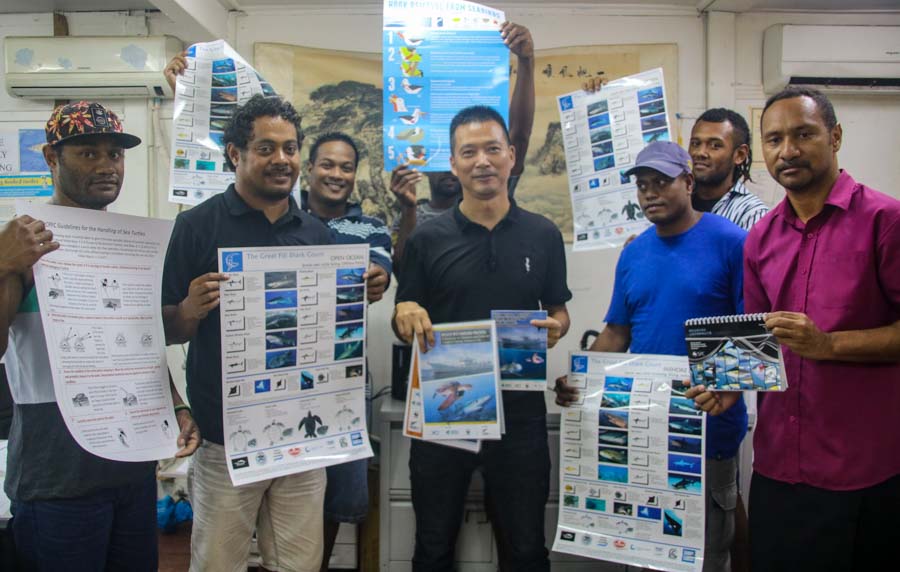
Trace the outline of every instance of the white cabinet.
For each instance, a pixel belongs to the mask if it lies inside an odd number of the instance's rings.
[[[379,433],[382,445],[381,454],[380,497],[381,501],[380,522],[380,568],[382,572],[410,572],[414,545],[415,520],[412,506],[408,465],[410,440],[402,435],[403,403],[389,398],[381,407]],[[484,482],[477,470],[473,476],[466,502],[464,517],[457,543],[456,559],[458,572],[496,572],[498,559],[492,530],[483,505]],[[548,417],[549,445],[552,464],[549,502],[546,508],[545,533],[548,550],[552,545],[558,513],[559,415],[551,413]],[[551,569],[555,572],[623,572],[627,568],[621,565],[550,552]]]

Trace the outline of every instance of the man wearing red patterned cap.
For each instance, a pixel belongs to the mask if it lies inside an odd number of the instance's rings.
[[[35,291],[32,267],[42,256],[60,247],[42,221],[23,216],[12,219],[0,232],[0,354],[5,353],[10,387],[15,403],[9,442],[5,493],[13,500],[13,529],[20,569],[45,571],[157,570],[156,501],[155,463],[110,461],[84,451],[69,433],[56,403],[50,364]],[[84,101],[55,108],[46,126],[47,143],[42,152],[53,176],[54,192],[50,203],[69,207],[103,210],[118,197],[124,174],[124,150],[141,144],[138,137],[125,133],[116,115],[99,104]],[[178,456],[190,455],[199,443],[199,436],[188,408],[176,413],[180,429]],[[173,387],[173,396],[179,405],[182,401]]]

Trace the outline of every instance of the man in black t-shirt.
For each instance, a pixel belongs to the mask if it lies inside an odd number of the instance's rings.
[[[532,325],[547,329],[550,348],[568,331],[569,319],[565,304],[572,296],[567,287],[564,245],[559,230],[547,219],[519,208],[507,193],[507,181],[516,155],[501,115],[492,109],[478,106],[462,110],[451,122],[451,165],[463,188],[463,199],[456,207],[412,232],[402,264],[402,280],[397,293],[393,324],[397,336],[409,342],[416,333],[423,353],[434,342],[432,323],[488,319],[493,309],[547,310],[549,319],[532,321]],[[544,512],[549,491],[550,465],[546,425],[546,411],[543,392],[507,391],[503,393],[506,432],[500,441],[485,441],[478,455],[425,440],[411,442],[410,463],[413,508],[416,516],[416,538],[413,571],[439,572],[452,570],[455,543],[461,521],[463,504],[473,469],[481,465],[486,482],[486,507],[496,533],[502,571],[550,570],[544,535]]]
[[[168,344],[190,342],[186,366],[187,387],[204,442],[195,454],[192,499],[194,518],[191,542],[191,570],[229,570],[246,569],[252,537],[256,529],[262,567],[271,570],[317,570],[322,557],[322,531],[325,470],[318,469],[234,487],[229,476],[224,448],[219,297],[219,283],[228,277],[217,271],[217,248],[228,248],[330,244],[333,237],[325,225],[301,209],[290,195],[299,174],[302,136],[299,116],[291,104],[279,98],[267,98],[257,95],[236,110],[227,125],[224,137],[227,164],[235,173],[235,183],[224,192],[177,216],[167,254],[162,285],[163,316]]]

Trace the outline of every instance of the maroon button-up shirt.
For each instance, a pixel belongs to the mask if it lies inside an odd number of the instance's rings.
[[[793,311],[805,313],[824,332],[868,329],[886,326],[900,319],[900,201],[855,182],[849,174],[842,170],[821,213],[803,224],[786,198],[751,230],[745,243],[744,282],[745,312]],[[887,364],[822,361],[801,358],[783,346],[789,388],[782,394],[761,395],[754,445],[754,470],[767,477],[789,483],[801,483],[831,490],[853,490],[875,485],[900,473],[900,362]]]

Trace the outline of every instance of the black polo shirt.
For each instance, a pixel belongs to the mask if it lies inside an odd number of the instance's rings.
[[[415,301],[426,309],[432,322],[439,323],[489,319],[492,310],[533,310],[566,303],[572,296],[566,281],[566,263],[563,239],[555,225],[544,217],[519,208],[513,200],[506,216],[491,230],[469,220],[460,210],[458,204],[451,210],[417,227],[408,240],[401,265],[403,278],[398,287],[396,302]],[[545,415],[546,411],[543,392],[504,391],[504,411],[507,420]]]
[[[250,207],[237,193],[232,184],[226,191],[179,215],[176,220],[166,256],[162,285],[162,306],[179,304],[187,295],[190,281],[205,273],[218,271],[217,248],[235,248],[332,244],[332,234],[325,225],[300,209],[292,196],[289,200],[289,211],[273,224],[261,212]],[[220,317],[218,307],[199,323],[197,333],[190,343],[186,365],[186,373],[188,394],[194,417],[204,439],[220,444],[224,444],[223,431]]]

